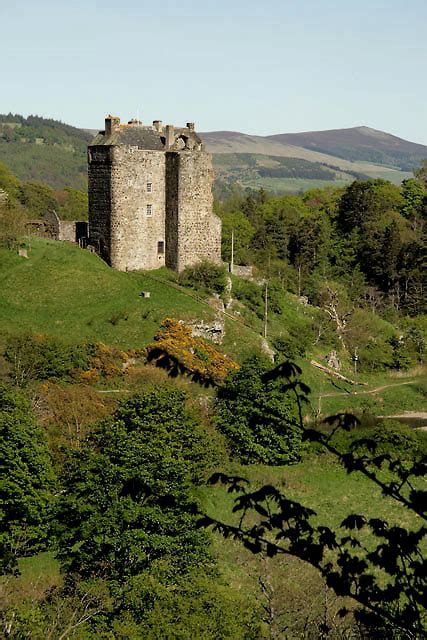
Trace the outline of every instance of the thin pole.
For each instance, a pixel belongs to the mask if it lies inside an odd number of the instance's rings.
[[[233,273],[234,267],[234,230],[232,230],[231,235],[231,257],[230,268],[230,272]]]
[[[264,338],[267,338],[267,332],[268,312],[268,282],[266,279],[265,288],[265,298],[264,319]]]

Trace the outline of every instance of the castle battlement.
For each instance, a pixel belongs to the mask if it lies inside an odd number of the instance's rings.
[[[190,122],[184,127],[165,125],[158,119],[148,126],[136,119],[123,124],[118,117],[110,115],[105,118],[105,129],[97,134],[88,149],[89,203],[89,224],[90,242],[96,246],[101,256],[114,268],[122,270],[154,269],[164,265],[179,271],[203,259],[216,263],[220,263],[221,237],[221,221],[212,211],[213,200],[212,193],[213,172],[211,155],[205,150],[201,139],[196,133],[194,123]]]

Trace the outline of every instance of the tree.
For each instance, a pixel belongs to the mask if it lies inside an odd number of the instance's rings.
[[[401,208],[401,212],[404,217],[418,221],[426,217],[427,211],[427,185],[423,185],[422,180],[412,179],[407,179],[402,182],[402,194],[404,202]]]
[[[41,183],[31,182],[21,183],[18,196],[20,202],[27,210],[30,216],[37,219],[42,218],[49,211],[58,210],[58,204],[53,191],[50,187]]]
[[[26,230],[26,224],[27,218],[25,210],[18,204],[14,204],[9,201],[4,202],[0,200],[0,245],[4,245],[8,248],[16,248],[20,237],[23,236]]]
[[[316,442],[333,456],[348,473],[361,473],[367,478],[402,510],[402,523],[410,513],[414,519],[413,528],[391,524],[379,517],[368,519],[362,514],[349,513],[336,531],[320,523],[313,510],[287,497],[286,493],[273,486],[266,486],[252,492],[242,478],[216,474],[211,479],[212,483],[220,482],[227,485],[230,491],[238,492],[233,511],[240,515],[238,525],[220,522],[204,515],[198,525],[212,527],[224,535],[239,540],[253,553],[263,553],[270,557],[284,554],[297,557],[316,568],[336,594],[353,598],[362,608],[356,612],[357,618],[375,634],[369,637],[389,639],[412,640],[424,638],[427,631],[427,620],[425,606],[427,595],[427,560],[423,556],[422,549],[427,533],[427,492],[419,482],[427,474],[427,459],[425,455],[406,460],[388,453],[381,453],[374,439],[365,438],[356,440],[350,448],[343,447],[336,437],[341,431],[353,429],[357,421],[353,415],[341,414],[327,419],[330,430],[326,432],[306,428],[301,419],[300,429],[304,439]],[[299,406],[306,399],[307,387],[298,379],[302,370],[288,362],[277,367],[265,376],[269,380],[284,377]],[[366,530],[370,532],[370,544],[366,540]]]
[[[79,190],[67,187],[62,191],[56,192],[55,197],[59,205],[59,211],[57,212],[61,220],[76,220],[80,221],[87,220],[88,216],[88,197],[87,193]]]
[[[356,227],[361,227],[367,222],[371,222],[377,220],[384,214],[393,210],[399,210],[402,204],[402,197],[398,187],[382,179],[372,179],[365,181],[356,181],[349,185],[342,196],[340,201],[337,220],[339,226],[343,231],[350,232]]]
[[[7,195],[10,200],[15,203],[18,197],[20,184],[18,179],[14,176],[7,166],[0,162],[0,189],[4,191]]]
[[[227,436],[232,453],[245,464],[256,462],[268,464],[289,464],[299,460],[302,448],[300,432],[296,426],[297,412],[296,405],[286,393],[281,382],[266,379],[265,375],[269,368],[269,363],[266,359],[256,356],[244,363],[239,371],[232,373],[218,392],[216,407],[216,423],[220,430]]]
[[[354,307],[352,302],[349,298],[347,290],[341,283],[329,280],[319,282],[315,298],[316,302],[323,310],[331,323],[332,323],[343,348],[346,349],[346,344],[344,339],[346,331],[346,327],[349,316],[350,317]]]
[[[415,171],[414,170],[414,175],[417,180],[423,185],[426,190],[427,188],[427,159],[424,159],[421,163],[421,165],[419,169]]]
[[[298,274],[298,295],[302,294],[302,275],[312,272],[319,264],[325,265],[326,263],[331,243],[331,231],[329,222],[325,216],[317,215],[306,215],[299,220],[294,229],[290,237],[289,246],[290,260],[297,270]]]
[[[247,264],[249,257],[249,248],[254,233],[254,229],[252,225],[242,212],[238,211],[236,212],[224,213],[222,216],[222,257],[227,262],[231,262],[231,241],[233,233],[234,245],[234,261],[238,264]]]
[[[21,395],[5,385],[0,385],[0,459],[2,464],[1,498],[0,517],[2,524],[0,540],[3,573],[15,571],[19,557],[33,554],[45,548],[49,540],[53,499],[56,481],[51,458],[43,433],[36,424],[28,401]]]
[[[86,447],[70,453],[64,472],[64,491],[58,503],[58,524],[59,556],[68,573],[75,574],[85,579],[98,577],[123,585],[132,577],[142,573],[160,558],[169,558],[177,571],[184,572],[207,561],[206,538],[195,529],[196,503],[192,484],[199,481],[205,467],[212,462],[212,446],[203,430],[185,407],[185,394],[179,390],[164,388],[138,395],[123,403],[112,418],[106,420],[89,436]]]

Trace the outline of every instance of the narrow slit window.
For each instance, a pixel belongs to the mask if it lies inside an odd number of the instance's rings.
[[[147,192],[148,193],[152,193],[152,182],[147,182],[146,188]]]
[[[147,204],[146,209],[146,213],[147,217],[151,217],[152,215],[152,204]]]
[[[158,241],[157,248],[157,250],[159,255],[164,254],[164,249],[165,245],[164,241]]]

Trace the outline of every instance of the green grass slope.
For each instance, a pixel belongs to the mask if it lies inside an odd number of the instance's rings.
[[[29,332],[49,334],[69,342],[100,341],[110,345],[126,348],[142,347],[152,339],[162,320],[167,316],[185,320],[208,320],[214,318],[214,310],[207,304],[180,290],[156,280],[153,273],[125,273],[112,270],[98,256],[71,244],[32,238],[28,259],[19,257],[16,252],[0,249],[0,331],[13,334]],[[231,355],[238,355],[257,347],[259,340],[256,334],[240,324],[229,321],[225,346]],[[150,291],[151,297],[144,300],[140,295],[141,291]]]
[[[101,342],[124,349],[143,347],[152,340],[164,318],[171,317],[188,321],[214,319],[215,311],[208,303],[192,292],[167,281],[167,274],[160,272],[145,272],[125,273],[112,270],[98,256],[71,244],[32,238],[28,259],[19,257],[15,251],[0,248],[0,334],[40,333],[57,337],[69,343],[77,343],[87,341]],[[303,378],[312,389],[308,414],[315,415],[319,410],[324,414],[346,410],[365,410],[378,415],[386,415],[404,410],[421,410],[425,404],[426,389],[420,371],[408,372],[403,380],[397,380],[388,373],[363,375],[359,378],[367,385],[356,389],[333,379],[308,364],[312,356],[321,361],[323,353],[312,352],[300,362],[303,368]],[[260,349],[263,326],[262,319],[242,307],[240,315],[234,319],[228,315],[223,350],[239,362]],[[297,303],[292,295],[287,295],[285,308],[280,315],[270,314],[269,336],[274,338],[290,331],[293,336],[304,330],[314,310],[308,310]],[[145,299],[139,295],[143,291],[150,291],[152,297]],[[350,377],[352,372],[344,370]]]

